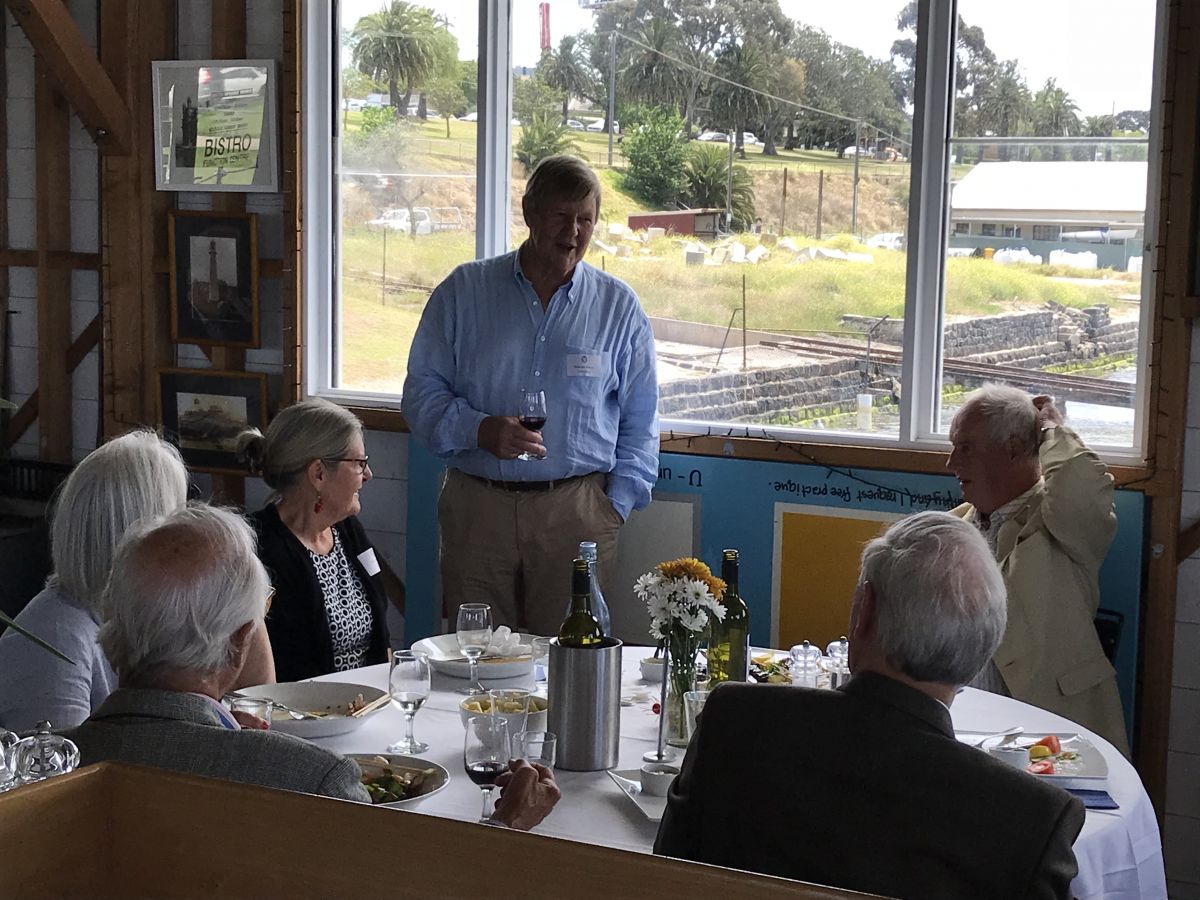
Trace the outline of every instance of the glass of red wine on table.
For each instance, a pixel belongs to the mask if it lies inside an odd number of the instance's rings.
[[[468,718],[464,741],[464,768],[469,779],[481,788],[483,798],[481,821],[489,818],[491,793],[500,774],[507,770],[511,747],[507,720],[503,717],[485,715]]]
[[[521,395],[521,404],[518,416],[521,425],[531,431],[540,432],[544,426],[547,418],[545,394],[543,390],[524,390]],[[532,455],[526,452],[518,455],[517,459],[528,461],[546,458]]]

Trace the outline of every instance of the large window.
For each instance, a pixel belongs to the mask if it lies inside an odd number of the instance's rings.
[[[606,195],[588,260],[630,283],[652,320],[658,347],[660,413],[675,431],[737,428],[738,433],[779,437],[817,431],[831,441],[910,446],[940,440],[963,392],[988,379],[1064,397],[1069,418],[1091,441],[1119,454],[1138,454],[1137,385],[1143,345],[1146,214],[1156,0],[1093,3],[1084,22],[1056,5],[959,0],[955,22],[946,3],[680,2],[340,0],[336,22],[322,4],[310,5],[307,123],[309,290],[307,385],[310,391],[392,405],[402,386],[412,333],[432,288],[459,262],[518,246],[526,234],[518,203],[530,167],[549,152],[575,152],[597,170]]]

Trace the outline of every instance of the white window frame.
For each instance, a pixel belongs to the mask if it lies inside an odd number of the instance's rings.
[[[953,72],[957,0],[919,0],[915,103],[907,251],[904,353],[900,382],[905,386],[898,436],[823,432],[771,425],[769,435],[790,440],[906,450],[944,449],[948,438],[937,422],[942,382],[942,327],[946,237],[950,230],[948,197],[953,106]],[[341,222],[335,214],[340,80],[331,49],[337,30],[338,3],[304,3],[304,235],[304,331],[301,343],[304,393],[358,406],[398,408],[400,395],[346,390],[332,386],[341,334],[334,297],[341,277],[335,263]],[[512,0],[479,0],[479,36],[476,255],[481,258],[506,252],[509,243],[512,67],[511,62]],[[1131,447],[1094,446],[1109,460],[1138,465],[1145,459],[1147,390],[1153,300],[1155,192],[1158,181],[1166,1],[1157,0],[1148,176],[1134,441]],[[663,433],[696,434],[731,430],[730,422],[661,419]],[[763,426],[732,425],[732,435],[759,436]]]

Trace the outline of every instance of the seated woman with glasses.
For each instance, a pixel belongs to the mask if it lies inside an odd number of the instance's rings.
[[[360,510],[359,490],[372,476],[364,446],[362,422],[346,409],[323,399],[311,399],[284,409],[274,418],[264,435],[254,428],[241,433],[237,447],[252,474],[260,475],[273,492],[265,508],[249,516],[259,538],[258,554],[271,576],[275,597],[266,621],[279,681],[293,681],[386,661],[389,642],[386,619],[386,596],[375,551],[356,516]]]
[[[185,506],[189,489],[187,472],[177,449],[149,431],[135,431],[116,438],[94,450],[74,468],[55,498],[50,532],[53,570],[44,588],[15,619],[27,630],[63,652],[74,664],[68,664],[10,628],[0,639],[0,725],[15,731],[29,730],[45,719],[56,729],[77,726],[115,690],[117,678],[95,640],[103,618],[101,601],[119,539],[138,520],[168,514]],[[253,649],[241,686],[275,680],[265,635]]]

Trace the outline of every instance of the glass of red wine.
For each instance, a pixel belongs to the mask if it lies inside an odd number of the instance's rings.
[[[484,715],[471,717],[467,720],[464,742],[464,768],[469,779],[482,789],[483,802],[480,820],[488,819],[491,793],[500,774],[507,770],[510,757],[510,742],[507,719],[498,716]]]
[[[547,418],[545,393],[541,390],[523,390],[521,396],[521,404],[519,412],[519,420],[521,425],[531,431],[540,432],[544,426]],[[540,457],[524,452],[516,458],[525,461],[544,459],[544,456]]]

